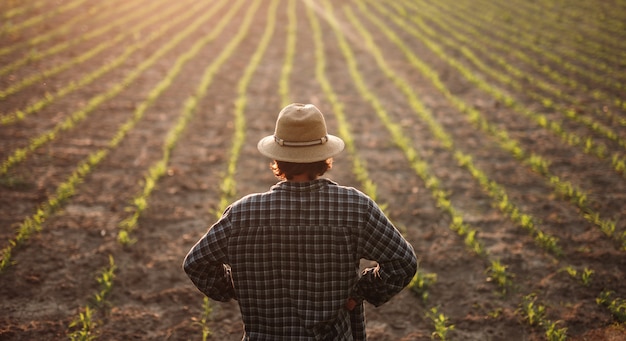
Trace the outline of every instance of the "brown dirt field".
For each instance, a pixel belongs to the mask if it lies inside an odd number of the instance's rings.
[[[101,340],[200,340],[203,296],[190,282],[180,267],[188,250],[216,220],[237,126],[235,115],[240,96],[245,96],[245,133],[234,175],[236,190],[230,201],[249,193],[266,191],[276,181],[256,147],[257,140],[273,132],[275,118],[284,101],[279,92],[283,65],[290,62],[287,47],[291,19],[295,28],[295,49],[288,81],[288,101],[316,104],[325,114],[330,133],[339,134],[342,123],[335,111],[341,104],[356,151],[340,154],[327,176],[343,185],[364,188],[353,171],[354,160],[362,160],[377,190],[376,199],[414,247],[420,259],[420,270],[437,276],[425,302],[408,288],[378,309],[366,303],[368,341],[430,340],[435,329],[426,313],[434,306],[455,326],[446,337],[452,340],[546,340],[544,327],[529,325],[521,312],[522,297],[535,293],[549,320],[567,329],[568,340],[626,340],[626,328],[596,298],[607,289],[626,299],[626,252],[615,238],[626,232],[626,174],[611,167],[611,157],[600,158],[573,146],[473,83],[426,44],[367,3],[368,12],[383,20],[407,47],[436,73],[451,96],[484,115],[485,119],[517,140],[522,149],[549,161],[551,173],[587,192],[589,207],[603,219],[616,222],[614,238],[608,237],[567,198],[555,192],[549,179],[498,146],[498,138],[475,126],[426,75],[415,68],[396,44],[361,11],[357,1],[332,1],[333,12],[356,61],[363,82],[430,171],[464,222],[475,229],[490,258],[476,255],[450,227],[453,219],[433,198],[432,187],[418,173],[355,80],[323,2],[281,0],[278,6],[271,40],[245,88],[239,86],[266,30],[271,1],[260,2],[241,43],[229,47],[245,24],[245,15],[253,1],[235,9],[236,1],[134,1],[58,0],[38,2],[3,1],[0,5],[0,67],[31,56],[23,65],[0,71],[0,92],[43,73],[37,80],[0,99],[0,117],[10,116],[47,96],[55,97],[51,103],[15,122],[0,124],[0,158],[3,162],[72,115],[85,111],[84,116],[0,174],[0,248],[10,248],[21,224],[58,193],[58,189],[90,154],[102,149],[108,154],[75,186],[75,192],[25,240],[11,250],[11,265],[0,272],[0,340],[68,340],[72,323],[87,306],[94,307],[95,336]],[[380,1],[389,12],[403,6],[409,17],[421,18],[437,34],[436,43],[453,36],[443,23],[427,13],[456,9],[447,15],[461,25],[472,25],[469,16],[493,15],[493,31],[484,30],[474,46],[464,46],[502,75],[510,72],[489,58],[497,55],[526,74],[522,89],[502,83],[477,68],[458,48],[442,45],[443,52],[472,71],[472,75],[514,98],[523,109],[539,113],[574,134],[605,145],[608,155],[625,156],[626,120],[624,85],[624,31],[617,37],[608,25],[578,18],[581,25],[570,27],[584,1],[563,10],[562,22],[543,20],[541,46],[571,62],[569,68],[533,51],[526,51],[540,64],[586,87],[561,85],[512,54],[481,45],[485,40],[500,41],[499,24],[514,26],[538,14],[535,3],[518,2],[484,5],[482,13],[473,12],[470,1],[417,2],[425,12],[416,12],[406,2]],[[539,229],[557,238],[563,254],[556,257],[539,246],[530,235],[503,212],[471,173],[460,165],[454,153],[471,155],[474,166],[506,190],[509,201],[536,219]],[[143,191],[150,168],[163,157],[164,144],[191,97],[197,99],[197,107],[170,153],[166,174],[159,179],[131,235],[136,243],[124,246],[117,241],[121,222],[134,213],[133,198]],[[448,149],[415,112],[409,99],[383,71],[353,22],[350,13],[371,33],[388,66],[404,80],[455,144]],[[241,340],[242,326],[236,303],[211,302],[209,340]],[[616,132],[613,141],[585,125],[568,119],[562,111],[541,106],[530,91],[549,97],[559,106],[575,109]],[[96,307],[93,296],[101,289],[97,279],[111,257],[116,261],[115,279],[105,304]],[[222,31],[186,59],[173,79],[154,100],[146,102],[154,89],[196,43],[221,27]],[[586,10],[590,16],[604,14],[607,23],[623,21],[626,5],[616,0]],[[487,272],[490,259],[499,259],[511,275],[512,284],[504,295]],[[317,72],[317,44],[309,12],[319,21],[325,64],[323,72],[336,98],[331,98]],[[60,92],[126,53],[128,57],[94,80],[60,96]],[[117,146],[109,145],[117,130],[147,104],[146,110]],[[575,35],[604,44],[606,51],[591,55],[586,45],[567,45]],[[563,270],[567,266],[594,271],[588,286]],[[213,8],[216,13],[185,35],[170,49],[163,48]],[[540,78],[569,96],[561,98],[529,81]],[[606,65],[595,69],[582,59],[568,60],[570,50]],[[66,68],[61,66],[112,40],[106,48]],[[203,96],[196,97],[203,76],[215,64]],[[577,67],[601,75],[594,78],[574,71]],[[118,92],[96,103],[99,97],[120,85]],[[232,19],[219,26],[230,10],[236,10]],[[549,29],[564,39],[552,42]],[[39,59],[37,53],[58,49]],[[607,96],[593,96],[592,90],[599,90]]]

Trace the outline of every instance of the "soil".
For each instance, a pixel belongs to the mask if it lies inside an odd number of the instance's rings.
[[[596,298],[607,289],[626,299],[626,256],[619,244],[586,219],[578,207],[554,191],[549,180],[499,147],[497,139],[474,125],[426,77],[415,69],[399,48],[360,11],[356,1],[332,1],[333,10],[356,60],[364,83],[431,172],[463,220],[474,229],[490,256],[508,267],[512,283],[504,293],[488,272],[489,260],[472,252],[451,228],[451,216],[439,207],[428,187],[353,78],[322,2],[293,2],[295,16],[290,18],[288,0],[279,4],[270,43],[245,89],[240,83],[268,25],[269,1],[261,2],[243,39],[213,72],[203,96],[196,97],[205,70],[215,64],[245,26],[245,12],[252,6],[249,2],[237,10],[233,0],[218,8],[218,2],[174,1],[83,1],[57,0],[28,5],[12,1],[0,4],[5,23],[0,32],[0,48],[18,46],[0,57],[2,66],[70,41],[68,47],[41,59],[34,58],[0,76],[0,89],[6,89],[24,80],[63,65],[115,37],[122,37],[116,43],[60,72],[49,72],[33,84],[0,99],[1,115],[8,115],[53,94],[52,103],[16,122],[0,125],[0,157],[2,162],[70,116],[82,111],[86,114],[0,175],[0,248],[10,248],[21,224],[58,193],[57,189],[91,153],[104,149],[108,154],[76,185],[75,192],[43,222],[41,229],[12,249],[11,264],[0,273],[0,340],[61,340],[79,329],[70,325],[89,306],[93,309],[94,335],[101,340],[202,340],[203,295],[192,285],[180,267],[187,252],[217,218],[237,125],[234,115],[241,97],[245,99],[245,135],[234,175],[236,190],[230,201],[249,193],[263,192],[276,182],[265,158],[256,151],[257,140],[273,132],[276,116],[284,102],[279,90],[291,19],[295,20],[295,52],[288,85],[288,102],[314,103],[325,114],[330,134],[340,134],[337,103],[341,103],[355,149],[339,155],[327,176],[343,185],[364,188],[352,170],[355,159],[364,160],[369,177],[377,187],[376,199],[414,247],[420,259],[420,272],[437,274],[425,300],[407,288],[379,309],[366,303],[368,340],[430,340],[435,329],[427,313],[434,307],[448,318],[448,340],[544,340],[545,327],[530,325],[521,310],[523,297],[534,293],[545,310],[545,317],[567,331],[568,340],[626,340],[625,328]],[[435,71],[451,94],[482,113],[486,119],[519,141],[521,148],[549,160],[552,173],[586,191],[591,208],[602,218],[616,222],[616,236],[626,231],[626,179],[612,168],[610,158],[598,158],[564,141],[479,88],[407,31],[385,18],[385,23],[405,42],[407,47]],[[501,211],[480,184],[455,158],[455,151],[471,155],[475,166],[506,191],[509,200],[535,219],[543,231],[557,238],[564,254],[556,257],[536,244],[532,236]],[[133,198],[142,193],[150,168],[163,157],[164,143],[192,98],[197,98],[197,107],[170,153],[165,175],[159,179],[131,235],[135,242],[124,246],[117,241],[121,222],[134,214]],[[382,71],[344,9],[348,8],[371,34],[389,66],[403,78],[455,143],[452,150],[443,145],[414,112],[411,102]],[[531,97],[476,71],[479,77],[511,94],[523,107],[540,112],[569,131],[605,144],[609,154],[624,155],[624,147],[567,118],[557,110],[545,110]],[[177,60],[203,38],[214,33],[231,8],[237,11],[221,32],[184,63],[170,85],[153,101],[117,147],[108,144],[122,125],[140,110],[157,84],[175,67]],[[240,340],[243,328],[237,303],[210,302],[209,340]],[[588,91],[560,86],[578,102],[558,104],[577,107],[585,114],[600,108],[613,114],[596,118],[626,140],[625,126],[617,123],[626,112],[613,102],[594,98]],[[306,6],[311,6],[321,28],[325,63],[324,74],[337,98],[329,97],[316,72],[316,43]],[[147,43],[113,69],[62,97],[57,91],[102,67],[142,41]],[[155,59],[129,83],[122,81],[213,7],[216,14]],[[93,298],[102,289],[97,279],[113,257],[115,264],[114,284],[101,305]],[[572,79],[624,100],[623,94],[607,85],[596,84],[581,75],[571,74]],[[562,269],[594,270],[587,286]],[[544,75],[510,55],[500,55],[539,79]],[[129,19],[90,39],[90,33],[128,15]],[[95,104],[96,99],[119,84],[124,84],[120,92]],[[451,47],[445,51],[468,67],[474,65]],[[502,53],[485,48],[475,51],[479,59]],[[425,18],[426,22],[442,36],[448,31]],[[558,72],[569,72],[551,60],[543,60]],[[48,33],[50,38],[37,43],[28,40]],[[139,29],[148,18],[159,18]],[[617,42],[606,49],[621,49]],[[607,75],[622,83],[619,75]]]

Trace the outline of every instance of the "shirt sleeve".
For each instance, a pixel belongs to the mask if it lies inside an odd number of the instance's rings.
[[[376,306],[380,306],[402,290],[411,281],[417,270],[417,259],[413,248],[393,225],[375,203],[371,200],[367,223],[359,232],[359,247],[362,258],[376,261],[378,266],[364,270],[353,291],[356,297],[361,298]]]
[[[225,302],[235,298],[235,293],[226,253],[228,236],[230,229],[229,209],[227,209],[224,214],[191,249],[186,256],[183,263],[183,269],[197,288],[208,297],[217,301],[221,301]]]

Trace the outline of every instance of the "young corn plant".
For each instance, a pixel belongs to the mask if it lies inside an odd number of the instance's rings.
[[[546,339],[550,341],[565,341],[567,334],[567,328],[557,328],[559,321],[554,322],[547,319],[546,316],[546,307],[539,303],[537,303],[537,295],[532,293],[531,294],[524,296],[521,305],[520,311],[526,322],[533,327],[542,327],[545,332]]]
[[[434,326],[435,330],[431,335],[431,339],[444,341],[448,340],[448,333],[456,328],[453,324],[450,324],[449,318],[444,315],[444,314],[439,312],[437,307],[433,307],[426,313],[426,317],[431,320]]]
[[[212,312],[212,310],[208,297],[205,296],[203,302],[203,309],[202,314],[200,320],[196,322],[200,327],[202,330],[202,341],[206,341],[211,334],[211,332],[209,328],[208,323],[210,320]]]
[[[586,268],[581,271],[576,270],[573,266],[570,265],[566,267],[561,270],[567,272],[569,276],[581,282],[581,284],[587,287],[591,284],[594,272],[592,269]]]
[[[498,260],[492,260],[491,264],[487,270],[488,276],[487,280],[492,281],[496,283],[500,289],[500,291],[503,295],[506,294],[513,284],[511,279],[512,275],[507,272],[507,266],[503,264]]]
[[[78,317],[73,320],[69,325],[69,329],[79,328],[67,334],[71,341],[88,341],[95,340],[97,337],[95,330],[97,326],[96,322],[92,320],[92,314],[93,310],[87,305],[84,312],[80,312]]]
[[[113,281],[115,277],[115,270],[118,268],[115,264],[114,259],[111,254],[109,257],[109,267],[104,269],[101,274],[97,277],[97,281],[100,285],[100,291],[94,295],[95,303],[96,307],[101,308],[105,307],[107,303],[106,299],[112,289],[113,285]]]
[[[94,319],[94,307],[89,304],[84,307],[84,312],[80,312],[79,314],[69,325],[70,330],[67,335],[72,341],[88,341],[96,339],[98,336],[96,331],[98,323]],[[107,298],[113,286],[113,281],[115,277],[115,271],[117,268],[115,264],[113,256],[109,254],[109,266],[103,269],[100,274],[96,279],[100,286],[99,290],[94,296],[95,308],[104,309],[108,304]]]
[[[567,338],[567,328],[558,328],[557,326],[560,321],[553,322],[549,321],[545,326],[545,335],[547,340],[550,341],[565,341]]]
[[[436,283],[437,279],[437,273],[427,273],[418,268],[418,270],[408,286],[410,289],[412,291],[420,297],[423,302],[427,301],[429,297],[429,288]]]
[[[621,323],[626,323],[626,300],[618,297],[612,298],[615,293],[612,291],[603,291],[596,299],[596,303],[605,307],[609,310],[617,322]]]
[[[545,306],[536,303],[537,299],[536,294],[530,294],[523,297],[523,301],[521,304],[521,311],[522,315],[528,324],[533,327],[537,326],[541,326],[545,318]]]

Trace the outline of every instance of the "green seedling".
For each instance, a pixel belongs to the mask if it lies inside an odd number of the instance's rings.
[[[521,305],[521,312],[524,318],[530,326],[541,326],[545,318],[545,306],[536,303],[537,299],[536,294],[530,294],[523,297],[523,301]]]
[[[490,267],[486,270],[489,276],[486,280],[495,282],[501,290],[501,294],[506,294],[508,290],[512,285],[511,275],[507,272],[507,266],[503,264],[498,260],[492,260]]]
[[[603,291],[596,299],[597,304],[604,306],[610,311],[613,316],[618,322],[622,323],[626,322],[626,300],[618,297],[612,298],[615,293],[612,291]]]
[[[95,300],[96,306],[101,308],[106,305],[106,298],[109,294],[112,289],[113,285],[113,281],[115,277],[115,271],[117,268],[115,264],[113,256],[109,254],[109,266],[103,270],[101,274],[97,277],[97,281],[100,286],[99,292],[95,294]]]
[[[429,288],[436,283],[437,279],[437,274],[433,273],[427,273],[419,269],[409,284],[408,287],[414,292],[421,298],[423,302],[426,302],[429,296]]]
[[[567,338],[567,328],[558,328],[557,326],[559,322],[560,321],[555,321],[557,322],[550,322],[546,323],[546,327],[545,325],[546,330],[545,334],[548,341],[565,341]]]
[[[69,339],[73,341],[88,341],[95,340],[97,336],[94,331],[97,325],[92,319],[92,309],[87,306],[84,312],[80,312],[78,317],[70,323],[69,327],[74,328],[79,327],[80,329],[73,331],[68,334]]]
[[[435,340],[435,339],[443,341],[450,340],[447,338],[449,332],[454,330],[455,327],[444,314],[438,311],[437,307],[433,307],[426,313],[426,317],[430,319],[433,323],[435,330],[431,335],[431,339]]]

